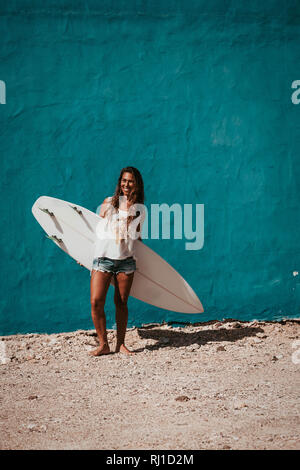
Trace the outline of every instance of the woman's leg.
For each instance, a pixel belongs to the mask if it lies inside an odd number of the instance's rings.
[[[129,274],[124,273],[120,273],[115,276],[115,291],[114,300],[116,308],[116,314],[117,336],[116,352],[122,352],[128,354],[132,353],[126,348],[125,343],[125,338],[128,319],[128,313],[127,302],[131,287],[133,282],[134,272]]]
[[[113,273],[97,271],[93,270],[91,276],[91,282],[90,286],[91,290],[91,312],[92,318],[100,344],[96,350],[90,352],[91,355],[98,356],[104,354],[108,354],[110,351],[107,338],[106,323],[106,319],[104,311],[104,307],[106,296],[111,279]]]

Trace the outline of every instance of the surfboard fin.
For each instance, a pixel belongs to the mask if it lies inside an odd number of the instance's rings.
[[[79,215],[82,215],[82,211],[75,206],[70,205],[70,207],[76,211]]]
[[[40,210],[46,213],[52,217],[54,217],[54,213],[49,211],[46,207],[46,210],[45,208],[41,208],[39,207]]]
[[[63,240],[58,238],[56,235],[54,235],[50,236],[46,235],[47,238],[51,240],[59,243],[63,243]]]

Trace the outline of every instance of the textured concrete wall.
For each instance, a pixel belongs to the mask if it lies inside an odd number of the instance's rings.
[[[195,321],[227,317],[276,319],[299,315],[300,297],[300,277],[292,273],[300,270],[299,230],[299,195],[300,105],[293,104],[291,83],[300,78],[300,14],[298,1],[160,1],[23,1],[1,1],[0,12],[0,79],[6,84],[6,104],[0,105],[1,191],[1,311],[0,334],[37,331],[50,332],[92,327],[89,302],[89,274],[48,240],[31,214],[31,206],[41,194],[72,201],[94,211],[104,197],[112,194],[121,167],[130,164],[138,167],[144,176],[147,203],[201,203],[205,205],[205,237],[203,250],[185,251],[185,240],[163,240],[146,242],[179,271],[197,292],[205,307],[205,315],[181,315],[161,310],[130,298],[130,325],[164,320]],[[114,324],[114,310],[110,291],[106,309],[109,327]]]

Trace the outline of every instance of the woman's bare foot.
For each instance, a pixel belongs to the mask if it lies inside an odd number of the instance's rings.
[[[127,355],[132,355],[135,353],[131,351],[123,344],[119,345],[121,346],[116,346],[116,350],[115,351],[116,353],[120,352]]]
[[[100,346],[96,349],[92,351],[89,352],[89,355],[94,356],[99,356],[101,355],[110,354],[110,349],[108,345],[109,344],[103,344],[105,345]]]

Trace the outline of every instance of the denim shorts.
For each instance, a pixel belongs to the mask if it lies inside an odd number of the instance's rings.
[[[92,270],[100,271],[105,272],[110,272],[116,274],[121,273],[132,274],[136,269],[136,263],[135,258],[131,257],[124,259],[119,260],[117,259],[112,259],[105,257],[98,257],[93,260],[93,265]]]

